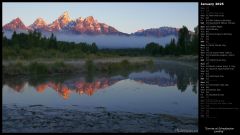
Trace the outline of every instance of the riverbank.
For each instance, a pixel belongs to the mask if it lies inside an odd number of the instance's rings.
[[[171,56],[167,56],[165,57],[117,57],[109,58],[87,59],[68,59],[64,60],[62,59],[47,59],[49,60],[41,59],[37,59],[29,61],[25,60],[3,60],[2,66],[4,75],[17,75],[50,74],[74,73],[98,73],[96,72],[111,74],[116,71],[120,73],[127,74],[126,71],[135,71],[133,70],[139,71],[145,69],[151,69],[157,64],[164,62],[174,62],[179,64],[197,67],[198,56],[183,56],[179,57]]]
[[[125,132],[150,132],[173,133],[183,130],[190,132],[197,132],[198,124],[197,118],[167,115],[168,114],[143,114],[139,113],[123,112],[109,111],[102,107],[98,107],[91,111],[83,111],[78,109],[78,107],[73,105],[61,108],[56,108],[39,105],[22,106],[22,107],[15,105],[3,105],[3,132],[8,133],[20,132],[24,133],[29,132],[57,132],[61,133],[68,132],[83,132],[87,133],[96,132],[110,132],[114,133]]]
[[[111,63],[120,62],[124,60],[127,60],[132,63],[138,62],[142,62],[151,60],[155,62],[155,61],[164,60],[170,61],[187,62],[197,62],[198,60],[198,56],[194,55],[185,55],[181,56],[172,56],[154,57],[145,56],[143,57],[133,57],[127,56],[115,57],[111,57],[97,58],[93,57],[78,59],[60,59],[62,58],[56,59],[47,59],[41,58],[29,60],[20,59],[4,60],[3,58],[2,65],[6,66],[10,64],[21,63],[25,65],[25,64],[27,65],[34,62],[50,64],[52,64],[60,61],[70,65],[84,65],[86,60],[92,59],[91,60],[95,63]]]

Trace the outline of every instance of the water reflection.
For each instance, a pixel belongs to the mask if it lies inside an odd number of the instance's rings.
[[[111,76],[99,74],[98,73],[95,77],[92,72],[84,75],[54,76],[41,76],[43,77],[38,76],[18,77],[3,77],[3,84],[9,87],[13,90],[17,92],[22,92],[25,90],[26,84],[33,86],[38,93],[43,93],[47,90],[52,89],[60,95],[64,99],[69,99],[70,95],[75,93],[75,94],[92,96],[94,94],[99,90],[103,90],[109,87],[122,80],[129,79],[136,81],[136,82],[151,85],[156,85],[162,87],[177,86],[177,89],[183,92],[187,89],[188,85],[192,85],[192,91],[197,94],[197,79],[198,81],[197,72],[197,68],[195,67],[168,62],[162,62],[157,64],[155,68],[149,71],[132,72],[125,75],[119,75]]]

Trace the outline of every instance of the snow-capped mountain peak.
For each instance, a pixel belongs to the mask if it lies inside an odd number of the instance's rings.
[[[66,10],[58,19],[58,20],[60,24],[61,29],[62,28],[70,22],[71,22],[71,19],[68,12]]]
[[[23,24],[22,20],[18,17],[14,19],[10,22],[3,26],[3,29],[8,30],[16,30],[14,31],[19,30],[28,30],[28,28]]]
[[[125,35],[129,36],[129,34],[118,31],[118,30],[111,26],[102,22],[98,22],[93,16],[89,16],[85,18],[80,17],[74,20],[71,19],[68,12],[66,11],[55,20],[52,23],[48,24],[44,21],[44,19],[39,17],[35,20],[33,24],[28,27],[25,26],[19,17],[13,20],[9,23],[3,26],[3,30],[9,30],[14,31],[19,29],[24,31],[33,30],[43,31],[50,32],[64,32],[77,34],[98,35],[104,34],[105,35]],[[177,36],[179,31],[177,28],[169,27],[162,27],[158,28],[142,29],[136,32],[131,34],[131,35],[138,36],[147,36],[162,37],[166,36],[171,35]]]
[[[88,16],[88,17],[84,19],[84,21],[90,24],[96,23],[95,22],[95,21],[93,17],[94,16]]]
[[[31,25],[34,26],[38,27],[47,26],[47,24],[44,20],[43,18],[37,18],[33,24]]]

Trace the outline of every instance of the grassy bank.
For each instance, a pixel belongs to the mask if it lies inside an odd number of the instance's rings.
[[[64,64],[62,61],[58,61],[51,64],[45,63],[32,62],[28,64],[24,63],[20,61],[19,61],[15,63],[11,63],[6,66],[7,65],[3,65],[2,67],[3,75],[21,75],[38,74],[46,74],[63,73],[69,73],[74,72],[75,68],[73,66]]]
[[[156,61],[163,60],[171,61],[186,62],[193,62],[197,63],[198,61],[198,56],[196,55],[184,55],[178,56],[168,55],[159,57],[143,56],[134,56],[136,57],[128,56],[122,56],[104,57],[97,57],[93,55],[90,56],[86,58],[60,58],[62,57],[54,58],[45,58],[39,57],[35,59],[30,59],[32,60],[17,58],[19,59],[3,59],[2,64],[5,66],[9,65],[7,64],[11,64],[22,63],[23,65],[27,65],[34,62],[50,64],[52,64],[56,62],[61,61],[68,65],[68,64],[73,65],[84,65],[86,60],[90,59],[93,60],[94,63],[113,63],[120,62],[126,59],[127,60],[131,63],[135,63],[137,62],[141,63],[142,62],[151,60],[155,63]]]
[[[139,62],[129,62],[129,61],[125,59],[119,62],[108,62],[98,61],[97,63],[90,59],[86,60],[85,60],[83,65],[79,64],[65,64],[67,63],[62,61],[48,62],[33,62],[17,61],[13,62],[3,65],[2,66],[3,75],[33,75],[54,74],[75,73],[79,73],[96,74],[103,73],[108,74],[112,74],[117,73],[126,74],[132,71],[138,70],[142,70],[144,69],[153,67],[154,63],[152,60],[146,60]]]
[[[187,64],[196,65],[198,62],[198,56],[194,55],[173,56],[169,56],[157,57],[131,57],[127,56],[119,57],[112,57],[100,58],[90,57],[86,59],[64,59],[60,58],[54,59],[47,59],[41,58],[30,60],[19,59],[13,60],[3,60],[2,65],[2,70],[4,75],[20,75],[43,74],[53,74],[74,73],[83,73],[81,72],[90,73],[95,73],[93,74],[102,73],[111,75],[116,74],[127,74],[133,71],[138,71],[146,69],[151,69],[154,67],[153,65],[162,61],[169,61]]]
[[[85,67],[87,73],[101,74],[112,75],[121,75],[126,76],[132,72],[135,71],[149,70],[154,69],[154,62],[151,60],[144,60],[140,62],[129,62],[129,61],[125,59],[120,62],[114,62],[102,63],[100,62],[96,64],[92,62],[94,61],[89,60],[86,62]]]

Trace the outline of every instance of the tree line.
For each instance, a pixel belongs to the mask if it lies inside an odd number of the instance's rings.
[[[198,53],[198,27],[196,27],[194,28],[194,32],[195,33],[191,34],[186,26],[184,26],[179,30],[179,34],[178,41],[175,41],[175,39],[171,39],[171,42],[164,47],[163,46],[156,43],[152,42],[146,45],[145,49],[148,54],[151,55],[155,56],[160,55],[197,55]]]
[[[188,28],[184,26],[179,30],[178,40],[172,39],[170,43],[165,46],[165,47],[159,44],[153,42],[149,43],[143,48],[136,48],[114,49],[99,49],[95,43],[90,44],[82,42],[80,43],[62,41],[58,41],[56,37],[52,33],[50,37],[43,36],[40,32],[36,31],[26,33],[17,33],[14,31],[11,39],[7,39],[4,35],[4,33],[2,33],[3,58],[14,58],[19,57],[24,59],[27,58],[35,58],[40,57],[46,58],[57,57],[76,58],[87,57],[88,55],[105,56],[144,56],[149,55],[153,56],[172,55],[186,55],[191,54],[196,55],[198,52],[198,29],[196,26],[194,34],[190,34]]]
[[[31,32],[31,30],[28,34],[24,33],[17,33],[14,31],[11,39],[6,38],[3,33],[2,41],[3,49],[3,58],[7,59],[9,58],[13,58],[20,57],[21,59],[36,58],[51,58],[55,57],[60,58],[60,57],[71,58],[79,58],[89,54],[93,54],[97,53],[99,49],[95,43],[90,44],[82,42],[80,43],[61,41],[57,41],[56,35],[55,37],[52,33],[50,37],[41,36],[43,35],[40,32],[36,31]]]
[[[56,50],[64,52],[74,50],[83,51],[86,53],[96,53],[98,49],[96,43],[89,44],[85,43],[77,43],[73,42],[57,41],[56,35],[55,37],[53,33],[49,38],[42,36],[42,34],[40,32],[36,31],[31,32],[31,30],[28,34],[22,33],[17,34],[15,31],[14,31],[11,39],[7,39],[4,35],[3,38],[3,46],[12,47],[19,47],[25,49],[37,48],[50,49],[56,49]]]

